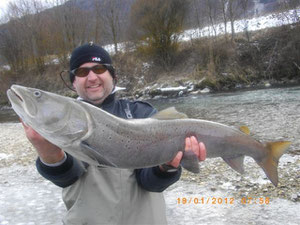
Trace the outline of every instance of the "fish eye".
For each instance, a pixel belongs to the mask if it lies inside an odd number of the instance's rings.
[[[41,96],[41,92],[39,91],[35,91],[34,94],[35,97],[39,98]]]

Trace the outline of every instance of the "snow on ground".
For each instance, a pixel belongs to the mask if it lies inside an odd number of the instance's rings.
[[[300,18],[300,9],[296,9],[294,10],[289,10],[289,11],[276,14],[272,14],[264,16],[251,18],[252,19],[246,19],[238,20],[234,22],[234,28],[236,33],[242,32],[246,30],[251,31],[260,30],[268,28],[281,26],[294,23],[299,22]],[[181,34],[180,39],[182,41],[187,41],[198,38],[203,37],[216,35],[220,35],[225,33],[225,28],[224,23],[219,23],[213,27],[209,26],[202,28],[192,29],[186,30]],[[227,32],[231,34],[231,25],[229,21],[227,24]]]
[[[275,13],[263,16],[246,19],[238,20],[234,22],[234,28],[236,33],[242,32],[246,30],[250,31],[254,31],[274,27],[278,27],[284,25],[295,23],[300,21],[300,8],[295,9],[280,13]],[[193,39],[210,36],[216,35],[220,35],[225,33],[225,28],[224,23],[220,23],[213,26],[207,26],[203,28],[190,29],[186,30],[180,35],[179,40],[182,41],[189,41]],[[109,53],[114,54],[115,52],[113,43],[105,46],[104,47]],[[119,51],[125,52],[126,42],[121,42],[123,43],[118,43],[118,47]],[[229,21],[227,24],[227,32],[231,34],[231,25]]]

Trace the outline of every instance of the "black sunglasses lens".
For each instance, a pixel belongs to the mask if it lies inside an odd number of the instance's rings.
[[[91,68],[91,69],[94,73],[98,74],[102,74],[103,73],[107,70],[105,66],[101,65],[97,65]]]
[[[105,66],[101,65],[97,65],[95,66],[94,66],[90,68],[86,67],[82,67],[78,68],[74,71],[75,76],[82,77],[84,77],[88,75],[91,69],[95,74],[100,74],[104,73],[107,69]]]
[[[87,76],[90,70],[89,68],[81,67],[82,68],[77,68],[74,72],[75,76],[82,77]]]

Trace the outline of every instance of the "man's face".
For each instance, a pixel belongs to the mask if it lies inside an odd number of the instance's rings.
[[[112,91],[113,87],[113,79],[108,70],[101,74],[95,74],[91,69],[89,73],[86,77],[79,77],[75,76],[75,81],[74,79],[73,85],[77,92],[79,96],[85,100],[94,104],[101,104],[107,97]],[[88,62],[90,63],[85,63],[80,66],[81,67],[92,67],[98,64],[96,63]]]

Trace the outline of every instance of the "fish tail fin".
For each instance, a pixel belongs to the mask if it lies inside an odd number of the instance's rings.
[[[184,151],[183,156],[181,160],[181,163],[182,167],[189,171],[193,173],[198,173],[200,172],[199,165],[199,161],[197,156],[191,151]]]
[[[290,146],[291,142],[287,141],[280,141],[276,142],[270,142],[266,143],[266,147],[268,150],[268,155],[264,158],[261,160],[256,160],[256,161],[261,168],[262,166],[262,168],[267,176],[273,184],[277,187],[278,183],[278,174],[277,170],[278,164],[280,158],[284,153],[286,149]]]

